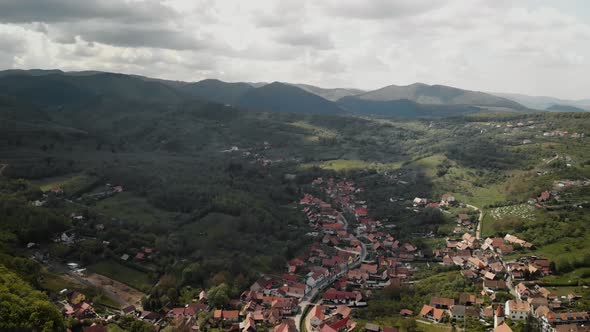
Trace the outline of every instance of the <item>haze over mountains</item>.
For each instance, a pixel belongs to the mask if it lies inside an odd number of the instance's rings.
[[[584,107],[576,108],[564,101],[551,103],[549,98],[543,103],[528,102],[524,105],[511,99],[509,94],[501,96],[440,85],[430,85],[419,83],[403,86],[392,85],[371,91],[343,88],[328,89],[305,84],[295,84],[279,82],[254,84],[242,82],[231,83],[213,79],[207,79],[196,82],[184,82],[155,79],[141,76],[92,71],[72,72],[65,72],[58,70],[9,70],[0,72],[0,94],[24,100],[28,100],[43,107],[88,104],[99,98],[116,98],[157,103],[177,103],[189,100],[196,100],[231,105],[245,110],[334,115],[369,115],[385,117],[443,117],[488,111],[529,112],[537,110],[568,112],[585,111]],[[537,105],[536,110],[528,105]],[[527,98],[519,97],[522,101]]]

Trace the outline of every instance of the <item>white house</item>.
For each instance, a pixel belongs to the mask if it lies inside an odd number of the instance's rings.
[[[531,308],[529,303],[525,301],[514,300],[510,300],[505,302],[505,317],[510,319],[514,321],[525,320],[531,312]]]

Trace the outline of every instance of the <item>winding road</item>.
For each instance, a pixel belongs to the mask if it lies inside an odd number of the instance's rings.
[[[294,320],[299,331],[303,331],[302,327],[302,323],[305,323],[305,329],[307,332],[311,332],[310,318],[308,320],[309,312],[307,312],[309,305],[316,305],[312,301],[319,293],[322,290],[330,286],[339,278],[350,270],[360,266],[361,262],[365,260],[367,255],[366,245],[361,240],[361,253],[357,260],[338,273],[329,277],[312,288],[301,298],[299,305],[299,313],[295,316]],[[347,220],[341,212],[340,217],[344,224],[346,230],[348,230],[349,224]],[[358,230],[357,235],[358,237]]]

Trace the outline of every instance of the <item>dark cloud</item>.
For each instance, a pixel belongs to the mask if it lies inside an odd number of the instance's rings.
[[[0,22],[11,23],[22,23],[43,22],[48,23],[65,22],[69,22],[93,19],[103,19],[133,23],[165,21],[178,16],[172,9],[156,1],[151,0],[140,2],[133,2],[114,0],[89,1],[83,0],[2,0],[0,3]]]
[[[310,33],[302,32],[298,31],[286,30],[276,36],[275,41],[283,44],[287,44],[292,46],[303,47],[310,47],[321,50],[332,49],[334,45],[331,39],[328,35],[320,33]]]
[[[365,1],[343,0],[333,0],[320,3],[326,13],[332,15],[350,18],[367,19],[380,19],[395,18],[411,16],[426,12],[444,5],[445,0],[377,0]]]
[[[198,39],[191,34],[186,32],[167,29],[132,26],[119,26],[121,27],[106,29],[82,27],[76,31],[77,35],[86,42],[95,42],[122,47],[144,47],[159,48],[179,50],[196,50],[206,48],[213,45],[205,41]]]

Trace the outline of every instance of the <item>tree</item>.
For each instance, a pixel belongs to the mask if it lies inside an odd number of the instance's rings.
[[[219,285],[212,288],[207,292],[208,296],[208,300],[212,307],[217,308],[222,307],[228,303],[230,299],[229,296],[229,288],[227,284],[223,283]]]
[[[411,318],[407,319],[405,319],[402,323],[402,327],[408,332],[416,332],[418,331],[418,327],[415,319]]]

